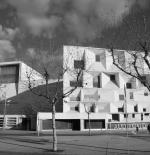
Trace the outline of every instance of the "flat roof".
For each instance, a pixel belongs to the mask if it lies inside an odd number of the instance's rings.
[[[0,62],[0,66],[6,65],[17,64],[24,63],[21,61],[10,61],[8,62]]]

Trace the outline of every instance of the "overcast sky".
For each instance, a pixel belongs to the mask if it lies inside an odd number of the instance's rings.
[[[27,62],[30,58],[34,58],[38,55],[38,51],[41,51],[43,55],[49,53],[50,57],[44,56],[44,61],[51,59],[56,60],[53,62],[60,62],[61,56],[61,51],[59,47],[64,44],[82,45],[89,46],[103,47],[107,47],[109,43],[113,40],[116,33],[119,34],[118,40],[115,44],[118,48],[133,48],[128,46],[127,40],[133,39],[128,31],[126,26],[123,21],[126,21],[133,24],[136,19],[139,23],[135,25],[141,25],[139,21],[143,15],[146,17],[146,20],[149,24],[150,13],[149,0],[0,0],[0,60],[4,60],[10,58],[20,58]],[[55,63],[52,68],[56,67]],[[122,40],[121,42],[118,41]]]

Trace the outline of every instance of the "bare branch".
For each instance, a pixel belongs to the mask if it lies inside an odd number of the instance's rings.
[[[89,108],[88,110],[85,104],[84,105],[85,111],[88,115],[89,114],[91,113],[91,109]]]
[[[28,87],[31,92],[35,95],[43,97],[47,99],[49,99],[49,97],[41,92],[36,91],[38,90],[34,90],[35,88],[33,82],[35,81],[31,81],[32,72],[30,73],[26,72],[27,77],[28,81]]]
[[[110,50],[112,54],[113,62],[114,65],[122,71],[127,74],[133,77],[137,78],[137,76],[135,76],[130,70],[130,72],[121,67],[121,65],[119,65],[116,61],[114,54],[114,49],[112,47]]]

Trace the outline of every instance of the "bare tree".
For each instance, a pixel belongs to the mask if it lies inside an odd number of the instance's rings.
[[[91,125],[90,118],[90,114],[95,111],[95,107],[96,105],[95,104],[89,105],[84,104],[85,112],[87,113],[88,117],[88,124],[89,132],[89,136],[91,136]]]
[[[50,58],[49,55],[46,51],[46,54],[42,53],[41,57],[42,56],[44,56],[44,64],[42,60],[41,66],[43,70],[42,75],[43,86],[45,91],[44,92],[40,90],[35,89],[36,86],[38,86],[37,82],[34,78],[33,71],[31,71],[27,72],[28,86],[29,90],[34,94],[38,96],[43,97],[47,100],[48,104],[52,106],[52,121],[53,139],[53,151],[57,151],[58,150],[57,145],[56,125],[55,117],[56,111],[56,105],[61,97],[62,99],[67,97],[77,88],[79,83],[82,76],[82,72],[83,68],[75,70],[75,71],[70,70],[67,63],[61,69],[63,70],[60,70],[56,68],[55,72],[57,73],[56,87],[54,89],[52,94],[49,90],[49,81],[51,77],[51,72],[49,72],[49,67],[51,67],[52,63],[56,63],[57,62],[53,62],[53,58],[52,60],[50,55]],[[62,78],[65,73],[68,72],[68,71],[73,73],[76,83],[74,86],[67,91],[63,92],[62,86],[60,86],[61,81],[62,83]],[[40,59],[42,58],[40,57],[39,57]],[[62,94],[59,93],[62,92]],[[39,61],[40,63],[40,60]]]
[[[111,43],[110,47],[110,51],[112,55],[113,63],[113,64],[123,72],[128,75],[136,79],[138,79],[150,92],[150,83],[148,74],[150,73],[150,32],[149,25],[150,27],[149,17],[144,14],[142,10],[140,10],[139,13],[140,15],[138,19],[136,17],[135,19],[134,13],[132,17],[132,11],[131,14],[130,19],[128,20],[125,18],[122,23],[126,29],[124,36],[127,36],[128,40],[127,39],[128,44],[132,50],[128,50],[122,51],[116,50],[115,47],[116,42],[119,43],[117,36],[122,35],[122,33],[120,29],[118,31],[116,35],[113,43]]]

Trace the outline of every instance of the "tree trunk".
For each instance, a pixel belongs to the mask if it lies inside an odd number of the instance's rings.
[[[53,103],[52,106],[52,123],[53,137],[53,151],[57,151],[57,140],[56,129],[55,116],[55,103]]]
[[[91,136],[91,130],[90,117],[90,113],[88,113],[88,117],[89,125],[89,136]]]

